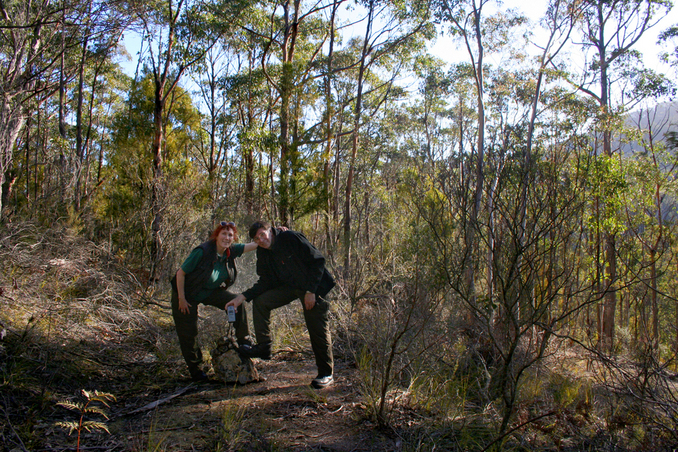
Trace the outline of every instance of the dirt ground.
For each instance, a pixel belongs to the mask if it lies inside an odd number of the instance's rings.
[[[97,246],[59,235],[45,238],[42,232],[26,238],[19,233],[0,239],[0,260],[5,260],[5,273],[0,272],[0,452],[128,451],[132,452],[195,451],[226,452],[291,451],[439,451],[485,450],[494,439],[496,412],[484,411],[470,399],[459,399],[443,385],[421,389],[422,400],[401,400],[388,419],[389,428],[381,429],[372,421],[360,390],[361,377],[355,365],[344,323],[334,321],[335,384],[320,391],[308,386],[317,373],[299,305],[294,303],[278,310],[274,316],[277,348],[271,361],[255,361],[262,381],[240,386],[215,382],[192,384],[178,346],[166,288],[144,288],[129,269],[120,268]],[[656,415],[664,424],[652,430],[644,417],[640,422],[631,404],[622,404],[613,382],[595,387],[588,358],[572,346],[555,352],[538,373],[525,376],[525,399],[517,407],[515,422],[527,426],[511,437],[506,450],[541,450],[575,452],[583,450],[648,451],[675,451],[673,428],[675,417]],[[78,421],[83,389],[104,391],[117,399],[102,409],[109,418],[90,412],[85,419],[100,421],[99,427],[83,432],[78,448],[76,431],[69,434],[63,423]],[[223,311],[210,307],[201,310],[199,332],[204,356],[217,338],[231,335]],[[243,263],[243,277],[236,292],[253,283],[244,276],[254,274],[252,261]],[[675,414],[675,389],[670,385],[668,411]],[[465,387],[455,384],[451,388],[466,397]],[[542,413],[548,414],[533,421],[529,418]],[[436,405],[439,390],[443,404]]]
[[[335,384],[322,390],[311,389],[310,383],[317,373],[298,304],[275,313],[281,338],[294,338],[294,348],[279,348],[270,361],[255,360],[262,381],[241,386],[212,382],[205,384],[192,384],[180,353],[168,306],[167,291],[160,289],[155,293],[142,288],[132,273],[91,257],[104,253],[90,243],[75,245],[57,236],[42,243],[9,237],[0,240],[0,257],[11,263],[12,276],[0,275],[0,331],[7,331],[3,340],[0,336],[0,452],[85,451],[342,451],[396,450],[399,443],[393,432],[378,430],[367,414],[357,387],[358,373],[352,362],[344,361],[335,344]],[[79,422],[84,389],[102,391],[116,398],[106,407],[97,405],[108,417],[90,411],[83,418],[100,424],[82,432],[78,447],[77,430],[59,424]],[[204,356],[215,338],[227,335],[223,310],[201,309],[200,339]],[[252,284],[245,277],[240,285]]]
[[[105,445],[111,450],[212,451],[334,451],[338,452],[384,450],[397,450],[398,440],[380,434],[366,416],[354,383],[356,370],[341,362],[336,363],[334,385],[321,390],[314,390],[308,385],[317,372],[313,361],[298,354],[279,352],[269,361],[256,360],[256,366],[263,381],[240,386],[227,385],[217,382],[194,384],[182,379],[172,391],[117,402],[118,413],[112,413],[109,425],[111,435]]]

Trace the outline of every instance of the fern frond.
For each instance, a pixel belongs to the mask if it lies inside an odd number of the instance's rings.
[[[68,435],[72,434],[73,432],[74,431],[78,429],[78,423],[76,422],[69,421],[65,421],[63,422],[57,422],[56,421],[55,426],[68,430]]]
[[[95,390],[94,395],[91,399],[103,403],[107,406],[108,406],[106,402],[109,401],[117,401],[116,397],[112,394]]]
[[[77,402],[63,401],[61,401],[56,404],[59,406],[61,406],[72,411],[77,411],[79,412],[83,410],[84,406],[84,404]]]
[[[107,407],[109,407],[109,404],[107,403],[105,399],[100,399],[95,397],[90,400],[90,403],[97,402]]]
[[[90,406],[83,410],[84,413],[92,414],[98,414],[105,418],[106,419],[108,419],[108,417],[105,413],[102,408],[94,406]]]
[[[110,434],[110,432],[105,424],[101,422],[93,421],[84,421],[82,427],[86,431],[90,432],[94,430],[102,430]]]

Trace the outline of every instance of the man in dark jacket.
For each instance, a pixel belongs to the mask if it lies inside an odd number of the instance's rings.
[[[238,309],[242,302],[253,300],[253,320],[257,341],[257,346],[242,345],[239,350],[244,357],[270,359],[271,353],[270,315],[273,310],[288,304],[296,299],[300,300],[304,308],[304,316],[318,368],[318,375],[310,384],[316,388],[323,388],[333,383],[333,359],[331,337],[329,327],[329,305],[325,298],[328,292],[334,287],[335,283],[332,277],[325,267],[325,258],[308,240],[303,234],[291,230],[281,231],[270,227],[269,223],[258,221],[249,228],[249,235],[258,244],[257,253],[257,272],[259,279],[253,286],[228,303]]]

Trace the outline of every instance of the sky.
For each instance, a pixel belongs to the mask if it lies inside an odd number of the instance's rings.
[[[647,32],[643,36],[635,48],[643,53],[646,67],[664,73],[671,73],[672,69],[666,64],[660,61],[658,56],[662,49],[656,44],[658,35],[663,31],[673,25],[678,25],[678,4],[675,4],[674,9],[655,26]],[[527,16],[534,25],[533,31],[537,32],[539,19],[545,14],[548,2],[545,0],[532,0],[528,2],[521,0],[507,0],[502,2],[502,9],[512,8]],[[448,38],[443,37],[438,39],[431,48],[431,53],[448,61],[454,58],[467,59],[465,55],[465,50],[460,48],[457,43]],[[495,59],[493,63],[497,64],[500,62]],[[490,61],[496,57],[490,55]],[[538,41],[538,33],[534,39]],[[529,8],[524,7],[529,4]]]
[[[669,14],[657,25],[648,32],[644,36],[635,48],[643,53],[646,67],[650,68],[662,73],[675,75],[674,70],[657,58],[662,49],[656,43],[658,34],[670,26],[678,24],[678,3]],[[450,64],[468,60],[465,50],[449,37],[442,36],[432,43],[429,50],[433,55],[437,56]],[[502,2],[502,9],[513,8],[524,14],[535,24],[533,31],[538,29],[537,23],[546,11],[547,0],[534,0],[527,2],[523,0],[506,0]],[[131,61],[121,61],[123,68],[129,75],[133,75],[136,68],[136,63],[140,46],[139,36],[132,33],[126,33],[124,42],[126,49],[131,57]],[[502,64],[500,55],[488,55],[487,61],[491,64],[498,65]],[[350,34],[362,36],[365,32],[358,27]],[[346,43],[350,36],[347,34],[344,39]],[[351,16],[356,17],[355,10]],[[539,40],[537,35],[534,40]],[[524,7],[529,4],[529,8]]]

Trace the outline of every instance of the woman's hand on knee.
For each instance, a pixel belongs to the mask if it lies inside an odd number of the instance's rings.
[[[191,304],[188,303],[185,297],[179,297],[178,302],[178,307],[180,312],[184,314],[189,314],[190,310]]]

